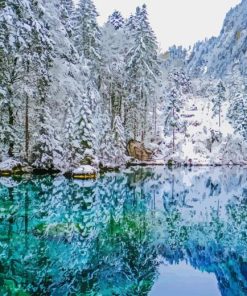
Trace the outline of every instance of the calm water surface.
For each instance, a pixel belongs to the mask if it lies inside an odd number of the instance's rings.
[[[107,174],[96,181],[73,181],[60,176],[54,177],[49,176],[19,179],[0,178],[0,295],[8,296],[41,295],[64,296],[68,295],[109,296],[113,295],[126,296],[150,295],[155,296],[213,296],[217,295],[232,296],[247,295],[247,169],[241,168],[182,168],[172,170],[161,168],[133,168],[118,174]]]

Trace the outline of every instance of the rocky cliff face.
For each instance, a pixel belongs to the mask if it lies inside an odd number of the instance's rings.
[[[187,67],[189,74],[193,76],[204,75],[216,78],[230,76],[234,71],[238,71],[243,75],[247,76],[247,0],[243,0],[240,4],[230,10],[226,16],[220,35],[216,38],[214,37],[204,42],[199,42],[195,45],[189,58]]]

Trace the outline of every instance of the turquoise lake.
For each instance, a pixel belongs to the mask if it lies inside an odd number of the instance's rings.
[[[238,167],[177,168],[173,170],[161,167],[140,168],[136,167],[118,173],[108,173],[93,181],[74,181],[61,176],[24,177],[19,179],[0,178],[0,296],[44,295],[61,296],[71,295],[106,296],[116,295],[123,296],[147,295],[156,296],[242,296],[247,295],[247,169]]]

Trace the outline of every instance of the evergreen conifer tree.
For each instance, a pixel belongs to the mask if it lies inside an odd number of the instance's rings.
[[[72,0],[61,0],[61,5],[60,10],[61,10],[60,14],[61,20],[66,29],[69,36],[70,37],[72,37],[73,28],[72,21],[72,16],[74,12],[74,5]]]
[[[149,23],[146,5],[143,5],[142,8],[137,8],[135,17],[136,27],[132,32],[132,36],[134,44],[126,56],[127,68],[128,78],[129,76],[128,84],[130,93],[133,99],[134,98],[132,106],[130,108],[137,108],[136,113],[141,115],[139,118],[138,130],[140,131],[139,139],[143,141],[146,139],[147,134],[151,128],[149,124],[148,116],[151,105],[151,99],[154,94],[157,81],[157,77],[160,74],[158,62],[158,47],[156,38]],[[137,119],[132,118],[128,118],[127,121],[132,121]]]
[[[218,122],[219,128],[221,127],[221,123],[222,109],[222,105],[224,101],[226,101],[225,93],[226,91],[225,87],[222,81],[220,81],[217,86],[217,93],[215,97],[214,97],[212,101],[213,103],[213,116],[218,116]]]
[[[100,51],[100,37],[101,33],[97,23],[98,14],[95,7],[94,3],[90,0],[80,0],[73,17],[74,32],[73,34],[74,38],[74,42],[80,56],[84,57],[90,61],[93,67],[101,60]]]
[[[124,27],[125,22],[123,17],[119,11],[115,10],[111,16],[110,15],[108,19],[108,23],[109,23],[116,29],[114,30],[119,30],[119,29]]]
[[[246,141],[247,139],[247,91],[246,86],[243,86],[235,95],[231,103],[228,114],[228,117],[235,130],[241,134]]]
[[[166,98],[165,117],[165,121],[164,125],[165,129],[165,134],[170,132],[171,129],[172,131],[172,140],[173,154],[175,151],[175,134],[177,129],[179,129],[180,123],[180,115],[179,113],[182,106],[182,102],[179,91],[178,91],[176,87],[172,87],[168,94]]]

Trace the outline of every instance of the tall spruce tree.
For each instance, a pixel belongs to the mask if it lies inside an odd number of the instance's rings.
[[[74,12],[74,5],[72,0],[61,0],[60,15],[61,20],[66,29],[69,36],[70,37],[72,37],[73,30],[72,17],[72,16]]]
[[[49,90],[49,94],[51,99],[47,102],[49,107],[52,111],[53,119],[53,126],[56,127],[56,138],[62,142],[61,145],[64,148],[61,166],[63,169],[72,166],[78,166],[83,159],[85,152],[91,152],[95,147],[95,132],[94,119],[97,118],[97,106],[98,102],[97,91],[95,87],[95,83],[92,78],[91,71],[87,65],[87,60],[82,56],[80,57],[70,38],[65,34],[64,27],[59,16],[59,8],[56,12],[58,17],[53,18],[54,8],[59,6],[60,0],[55,0],[52,2],[45,0],[46,19],[49,26],[52,37],[55,43],[54,48],[55,54],[53,66],[50,72],[51,78],[51,84]],[[66,125],[69,119],[74,126],[73,131],[74,129],[73,140],[71,143],[73,158],[71,156],[69,165],[67,162],[68,141],[66,133]],[[69,99],[74,105],[73,118],[67,118],[68,104]]]
[[[140,114],[138,121],[138,138],[143,141],[145,141],[149,132],[150,128],[148,117],[151,106],[152,97],[154,96],[157,80],[157,76],[160,74],[158,62],[158,47],[156,38],[149,23],[146,5],[143,5],[142,8],[137,8],[135,17],[136,27],[132,32],[132,36],[134,44],[128,53],[126,57],[128,80],[128,85],[131,96],[133,99],[129,103],[130,107],[135,109],[136,114]],[[125,121],[131,121],[133,127],[135,124],[136,118],[129,118]],[[132,137],[134,134],[132,130]]]
[[[217,86],[217,91],[215,96],[212,101],[213,105],[213,116],[218,116],[218,121],[219,129],[221,128],[221,124],[222,110],[222,106],[223,104],[226,100],[226,95],[225,97],[226,90],[224,85],[222,81],[219,81],[218,85]]]
[[[33,100],[35,100],[34,110],[33,111],[36,117],[35,124],[36,133],[33,140],[34,144],[32,151],[32,161],[37,168],[44,169],[54,169],[56,159],[61,153],[61,146],[59,142],[59,137],[56,131],[52,114],[51,105],[50,87],[52,83],[52,79],[50,72],[54,64],[54,59],[55,55],[53,45],[50,34],[49,26],[44,16],[40,1],[36,3],[33,3],[32,9],[35,17],[33,24],[33,28],[37,28],[33,32],[31,50],[35,52],[36,48],[36,54],[34,58],[31,62],[33,68],[34,84],[35,86],[33,96]]]
[[[119,30],[119,29],[124,27],[125,21],[122,15],[119,11],[115,10],[111,16],[110,15],[108,19],[108,23],[109,23],[116,29],[114,30]]]
[[[115,163],[118,164],[123,164],[125,163],[126,145],[125,131],[124,130],[123,124],[120,117],[118,116],[116,116],[114,120],[113,129],[113,134],[115,142]]]
[[[69,166],[73,166],[73,164],[76,163],[77,158],[78,160],[77,154],[77,150],[80,147],[76,141],[75,128],[76,128],[75,121],[75,105],[72,98],[69,98],[67,102],[66,103],[66,112],[67,110],[66,116],[64,130],[64,136],[65,138],[63,143],[64,159],[64,163]]]
[[[127,20],[125,24],[125,29],[130,32],[131,32],[136,29],[137,25],[136,20],[136,15],[131,14],[129,18]]]
[[[68,13],[68,16],[71,17],[74,10],[74,4],[72,0],[61,0],[62,5],[64,6]]]
[[[98,64],[101,59],[100,50],[100,37],[101,33],[97,21],[98,14],[95,7],[94,3],[90,0],[80,0],[73,17],[73,22],[74,30],[73,34],[74,38],[74,42],[79,54],[83,57],[89,60],[93,69]]]
[[[246,141],[247,139],[247,90],[246,86],[242,86],[236,93],[234,97],[232,98],[228,114],[228,119],[229,117],[230,122],[236,131],[240,133],[244,138]]]
[[[126,37],[125,31],[120,28],[116,31],[113,25],[108,22],[102,29],[102,43],[105,45],[102,49],[102,56],[101,79],[101,86],[100,91],[103,102],[105,106],[110,114],[111,118],[111,127],[113,127],[113,123],[115,116],[120,116],[123,121],[124,113],[124,103],[126,95],[126,78],[125,63],[124,59],[125,55]]]
[[[29,122],[35,122],[35,116],[30,119],[31,113],[31,109],[39,103],[40,98],[45,95],[43,92],[44,88],[42,86],[47,83],[48,77],[48,70],[52,63],[51,50],[52,52],[52,42],[50,39],[48,30],[42,18],[43,12],[39,2],[33,1],[28,1],[6,0],[4,8],[0,15],[0,26],[3,31],[2,40],[3,55],[1,60],[2,74],[1,84],[5,94],[3,98],[2,111],[1,109],[2,122],[5,122],[1,135],[3,145],[8,146],[8,154],[10,157],[16,155],[19,157],[23,156],[27,160],[29,160],[30,142],[30,138],[31,134]]]
[[[0,52],[1,56],[0,63],[1,72],[0,76],[1,102],[0,106],[1,136],[1,150],[7,152],[9,157],[14,157],[14,146],[19,142],[16,127],[18,105],[16,90],[17,83],[22,81],[22,78],[25,72],[22,61],[22,57],[27,47],[25,36],[26,31],[25,27],[26,21],[26,11],[31,10],[27,2],[22,3],[22,1],[16,0],[7,0],[1,3],[0,20],[0,30],[1,34],[0,41]]]
[[[172,132],[172,141],[173,153],[175,153],[175,149],[176,145],[175,140],[176,130],[178,130],[180,125],[180,110],[183,104],[181,98],[180,94],[177,88],[173,87],[168,91],[165,102],[166,103],[165,110],[165,117],[164,130],[165,134],[169,134],[171,130]]]
[[[88,96],[89,92],[89,89],[87,93],[81,98],[81,103],[78,108],[78,112],[75,115],[75,132],[77,144],[78,150],[77,148],[77,152],[81,157],[81,161],[82,161],[87,157],[93,158],[95,155],[97,149],[96,146],[97,145],[96,136],[95,125],[91,106],[91,102],[89,100],[90,97]]]

